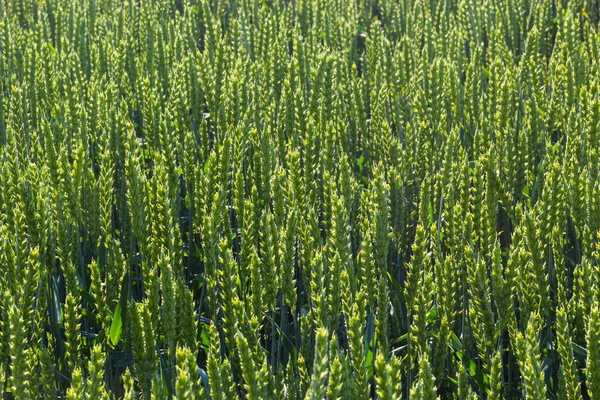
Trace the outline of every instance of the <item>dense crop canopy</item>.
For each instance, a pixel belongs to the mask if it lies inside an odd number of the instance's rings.
[[[0,0],[0,391],[9,399],[175,398],[180,399],[600,399],[600,41],[600,1],[594,0]]]

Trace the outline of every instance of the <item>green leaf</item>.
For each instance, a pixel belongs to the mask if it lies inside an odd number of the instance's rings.
[[[575,360],[584,361],[587,359],[587,349],[575,343],[572,343],[572,347]]]
[[[431,307],[427,315],[427,321],[434,324],[437,319],[437,309],[434,305],[433,307]]]
[[[457,336],[453,332],[451,335],[451,340],[448,344],[449,347],[454,350],[454,354],[458,359],[462,363],[466,370],[476,383],[481,390],[486,390],[488,383],[488,379],[487,375],[484,375],[478,366],[473,360],[463,353],[462,348],[463,348],[462,344]]]
[[[201,334],[200,341],[202,346],[206,349],[208,349],[210,346],[210,336],[207,329],[206,330],[206,326],[203,324],[201,327]]]
[[[127,272],[122,279],[121,288],[121,296],[113,314],[109,336],[110,342],[113,347],[117,346],[119,344],[122,333],[122,326],[126,323],[125,319],[127,314],[127,306],[129,298],[130,289],[129,272]]]
[[[430,225],[433,225],[434,221],[434,216],[433,205],[430,201],[429,203],[429,221]]]
[[[122,330],[121,304],[117,304],[113,316],[109,335],[110,341],[113,347],[118,345],[121,336]]]
[[[57,352],[60,356],[61,359],[64,359],[65,354],[65,345],[60,326],[61,324],[61,317],[62,313],[60,301],[60,297],[58,288],[58,284],[55,277],[53,275],[50,280],[51,290],[48,294],[50,298],[49,305],[50,303],[49,311],[50,327],[52,334],[56,339],[57,343]]]
[[[404,334],[390,342],[390,346],[394,346],[408,340],[408,333],[406,333]]]
[[[200,290],[205,283],[205,280],[203,275],[201,274],[196,274],[192,280],[191,283],[195,289]]]
[[[273,324],[283,339],[284,346],[290,355],[291,360],[293,365],[296,370],[297,368],[297,349],[287,335],[283,331],[277,323],[266,313],[264,314],[266,318]]]
[[[452,341],[450,345],[453,349],[458,350],[462,350],[462,344],[460,340],[454,332],[451,332],[451,341]]]
[[[61,323],[60,317],[61,315],[61,309],[60,305],[58,285],[55,277],[52,277],[52,305],[51,310],[53,313],[54,321],[57,325]]]
[[[364,170],[363,169],[364,159],[364,155],[361,154],[360,158],[357,161],[357,166],[358,166],[360,171]]]
[[[373,352],[375,345],[375,338],[374,317],[374,313],[369,313],[367,323],[364,340],[365,340],[365,348],[366,352],[365,357],[365,366],[367,373],[368,379],[372,378],[374,374],[373,367],[374,356]]]
[[[166,393],[173,394],[174,392],[172,385],[172,378],[163,353],[156,343],[155,347],[160,363],[161,367],[160,372],[160,378],[162,383],[163,389]]]
[[[482,390],[486,390],[487,386],[487,376],[484,376],[480,369],[475,362],[461,351],[456,350],[455,355],[462,361],[463,365],[469,374],[477,384],[478,387]]]

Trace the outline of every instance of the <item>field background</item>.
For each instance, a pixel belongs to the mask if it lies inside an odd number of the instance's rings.
[[[0,391],[9,399],[175,398],[180,399],[600,399],[600,154],[600,2],[596,0],[131,0],[0,0]]]

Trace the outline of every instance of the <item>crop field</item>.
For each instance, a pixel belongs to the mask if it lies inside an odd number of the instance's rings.
[[[4,399],[329,399],[351,400],[600,399],[600,0],[0,0],[0,392]]]

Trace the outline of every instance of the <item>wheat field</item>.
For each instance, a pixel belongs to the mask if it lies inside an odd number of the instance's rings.
[[[0,391],[5,399],[414,399],[561,399],[600,399],[600,0],[0,0]]]

